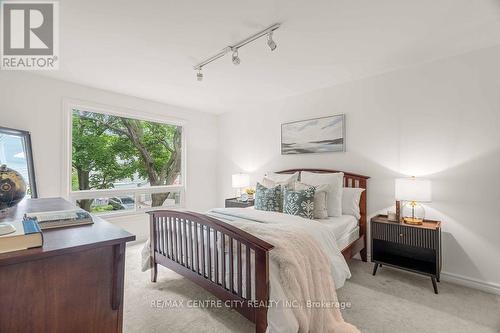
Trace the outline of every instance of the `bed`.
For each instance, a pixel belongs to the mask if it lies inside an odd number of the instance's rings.
[[[251,209],[213,210],[206,215],[192,212],[168,210],[150,211],[150,255],[151,281],[156,282],[158,271],[158,265],[164,266],[191,280],[218,297],[255,324],[257,333],[264,333],[268,327],[268,311],[273,311],[272,307],[267,306],[270,300],[270,296],[277,297],[276,290],[270,295],[270,285],[276,284],[269,258],[274,245],[263,239],[269,239],[266,234],[261,233],[259,237],[254,236],[259,233],[246,231],[244,223],[231,222],[232,219],[251,219],[261,222],[272,223],[279,215],[269,218],[261,212]],[[329,244],[331,253],[337,251],[344,261],[350,259],[359,253],[362,260],[366,262],[366,191],[362,191],[359,205],[360,217],[358,221],[352,216],[333,217],[315,222],[315,228],[320,231],[311,235],[318,241],[329,243],[320,239],[329,233],[334,235],[335,245]],[[344,172],[344,187],[357,187],[365,189],[368,177]],[[281,174],[292,174],[296,172],[332,173],[341,171],[321,169],[292,169],[277,172]],[[284,221],[293,220],[293,225],[301,224],[300,217],[281,217]],[[340,260],[332,254],[331,265],[341,266]],[[342,281],[346,276],[340,276],[337,280]],[[340,270],[337,275],[345,274]],[[280,323],[288,321],[283,318]],[[310,231],[300,228],[296,230]],[[276,244],[280,240],[275,238]]]

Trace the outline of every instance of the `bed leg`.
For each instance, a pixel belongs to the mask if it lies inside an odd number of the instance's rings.
[[[265,310],[258,309],[256,315],[256,333],[265,333],[267,329],[267,311]]]
[[[363,262],[367,262],[367,250],[368,249],[364,248],[360,251],[360,255]]]
[[[150,215],[150,245],[149,243],[150,249],[150,254],[151,276],[151,282],[156,282],[157,280],[157,275],[158,267],[156,262],[156,258],[155,247],[157,247],[157,244],[155,244],[157,241],[157,227],[155,224],[155,217],[154,213]]]
[[[157,280],[158,267],[157,263],[153,263],[151,267],[151,282],[156,282]]]
[[[255,251],[255,299],[258,303],[255,314],[256,333],[265,333],[267,329],[267,313],[268,309],[267,307],[269,300],[269,253],[260,249]],[[265,304],[261,304],[261,302],[265,302]]]

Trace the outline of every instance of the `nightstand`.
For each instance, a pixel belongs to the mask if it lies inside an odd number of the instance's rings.
[[[385,265],[432,277],[431,278],[435,294],[438,294],[437,282],[440,280],[441,262],[441,221],[424,220],[423,225],[411,225],[389,221],[386,215],[379,215],[371,218],[371,260],[374,264],[373,275],[376,274],[378,267]]]
[[[254,199],[250,199],[247,201],[241,201],[236,198],[225,199],[225,207],[228,208],[234,208],[234,207],[238,208],[242,208],[254,206]]]

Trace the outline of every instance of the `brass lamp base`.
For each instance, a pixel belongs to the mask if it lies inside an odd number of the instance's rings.
[[[404,223],[412,225],[422,225],[423,223],[423,219],[416,218],[410,217],[404,217],[403,220]]]

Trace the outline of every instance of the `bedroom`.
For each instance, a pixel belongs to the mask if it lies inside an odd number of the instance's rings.
[[[3,62],[0,72],[0,135],[31,139],[9,151],[8,140],[1,139],[0,162],[23,175],[31,198],[60,198],[91,211],[94,224],[44,231],[42,248],[0,253],[2,286],[0,332],[43,331],[210,332],[321,332],[329,322],[346,322],[363,332],[500,332],[500,226],[496,201],[500,194],[500,34],[500,2],[492,0],[346,2],[342,1],[164,2],[72,1],[51,2],[53,30],[52,42],[57,68],[5,68],[14,62]],[[290,259],[298,258],[299,243],[305,251],[319,250],[317,256],[333,262],[328,280],[337,286],[333,289],[311,283],[321,276],[320,269],[297,285],[320,293],[330,289],[334,310],[313,297],[305,315],[280,278],[277,253],[286,248]],[[315,188],[314,207],[327,217],[310,219],[283,202],[296,193],[304,195],[311,186]],[[411,217],[411,204],[417,200],[417,217],[437,222],[431,229],[402,222],[381,222],[379,215],[396,214],[396,201],[400,201],[400,217]],[[142,272],[142,251],[151,234],[158,261],[156,282],[151,282],[151,270]],[[2,59],[26,59],[5,53],[7,4],[31,5],[22,1],[2,1]],[[149,211],[180,209],[202,214],[169,219],[158,213],[151,229]],[[3,213],[2,221],[20,219],[28,197]],[[256,201],[278,187],[277,213]],[[121,235],[121,242],[102,239],[108,233],[90,232],[100,224]],[[237,301],[249,306],[246,290],[253,300],[264,298],[270,306],[242,310]],[[304,241],[332,236],[335,240],[323,246],[300,243],[297,235]],[[343,195],[345,188],[359,188],[350,207]],[[63,239],[64,255],[49,249],[52,241]],[[140,144],[149,151],[156,164],[149,170]],[[324,120],[337,122],[331,133],[316,124]],[[279,230],[295,241],[292,248],[275,235]],[[91,124],[95,134],[77,131],[76,124]],[[32,21],[32,34],[44,42],[46,37]],[[70,264],[71,268],[58,275],[50,267]],[[61,319],[65,304],[72,304],[72,312]],[[280,287],[285,295],[277,306],[276,290]],[[132,125],[144,125],[142,140]],[[25,308],[30,308],[29,326],[22,316]],[[302,264],[319,265],[307,255]],[[87,306],[102,308],[101,318]],[[417,264],[435,262],[431,270]],[[310,170],[343,171],[319,174]],[[342,230],[342,215],[350,221]],[[432,228],[432,243],[424,241]],[[64,208],[45,207],[44,211],[58,211]],[[168,163],[172,172],[160,172]],[[254,195],[255,200],[234,200]],[[73,287],[80,280],[81,294]],[[37,296],[20,296],[29,290]],[[201,257],[204,262],[192,271]],[[413,230],[412,239],[403,240]]]

